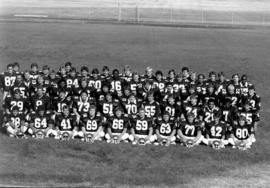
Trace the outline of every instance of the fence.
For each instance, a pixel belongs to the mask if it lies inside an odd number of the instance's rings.
[[[233,7],[224,7],[221,9],[218,7],[211,8],[202,6],[198,7],[192,7],[190,8],[178,6],[155,6],[143,4],[134,4],[130,5],[122,4],[119,0],[107,6],[87,5],[74,7],[72,6],[32,6],[20,6],[22,7],[10,6],[2,7],[0,14],[1,18],[26,17],[33,17],[59,19],[70,19],[95,20],[123,22],[151,23],[164,24],[194,24],[207,25],[211,24],[236,25],[251,25],[270,26],[270,9],[267,7],[262,7],[254,9],[249,8],[240,10]]]

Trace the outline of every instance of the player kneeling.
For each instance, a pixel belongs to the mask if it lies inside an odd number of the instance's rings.
[[[240,116],[238,121],[236,122],[234,122],[234,124],[232,127],[231,133],[231,137],[229,138],[228,142],[233,145],[233,148],[237,148],[243,150],[249,149],[251,147],[252,143],[251,139],[254,135],[254,128],[251,126],[250,126],[247,124],[245,116]]]
[[[226,126],[227,126],[225,122],[221,122],[220,119],[219,115],[215,114],[214,117],[214,121],[210,123],[206,126],[206,137],[203,141],[206,145],[210,146],[215,149],[220,149],[226,147],[224,146],[228,144],[228,142],[226,139],[225,141],[226,132]]]
[[[170,120],[170,115],[167,111],[163,113],[162,118],[157,121],[157,124],[155,137],[157,141],[155,144],[156,145],[163,145],[168,146],[171,144],[175,144],[176,139],[175,134],[176,134],[175,123],[174,121]]]
[[[119,107],[118,106],[115,110],[115,117],[110,118],[109,120],[109,124],[105,138],[106,138],[108,143],[111,143],[118,144],[122,141],[127,141],[128,137],[129,139],[129,134],[127,133],[127,129],[129,125],[129,121],[127,117],[124,115],[123,114],[122,109]]]
[[[57,135],[56,139],[67,140],[71,140],[69,139],[73,138],[78,135],[78,123],[77,116],[72,114],[70,114],[68,106],[64,106],[62,110],[63,110],[63,112],[55,117],[55,128],[58,134]]]
[[[55,130],[53,130],[53,122],[49,115],[45,113],[45,109],[43,106],[39,106],[36,112],[31,113],[29,119],[30,127],[28,130],[29,134],[36,138],[41,139],[42,139],[45,137],[50,137],[48,136],[55,137],[57,136],[57,131]]]
[[[19,112],[19,108],[16,106],[14,106],[11,111],[11,114],[6,114],[4,118],[5,125],[7,133],[10,137],[14,137],[21,138],[25,137],[25,132],[27,131],[27,127],[25,121],[24,114],[20,113]]]
[[[201,130],[201,123],[199,120],[195,119],[195,115],[192,113],[188,113],[187,116],[187,121],[181,122],[180,121],[179,127],[177,131],[177,137],[181,143],[185,145],[187,147],[192,147],[200,144],[201,142],[204,138],[202,135]]]
[[[138,117],[134,119],[132,119],[131,124],[131,134],[129,138],[133,145],[137,144],[141,145],[150,144],[155,140],[155,137],[151,134],[153,134],[153,129],[152,124],[153,124],[151,119],[146,117],[145,114],[145,112],[143,108],[140,108]]]
[[[103,117],[96,111],[96,107],[92,105],[89,108],[89,112],[86,116],[82,116],[80,121],[82,132],[84,138],[82,140],[87,142],[91,142],[92,143],[97,140],[101,140],[103,139],[105,134],[103,128],[104,120],[105,122],[104,117]]]

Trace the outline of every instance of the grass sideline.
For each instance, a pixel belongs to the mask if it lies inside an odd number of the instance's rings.
[[[33,62],[37,62],[41,65],[47,64],[56,69],[66,61],[71,61],[78,67],[85,64],[91,68],[96,67],[101,68],[104,64],[114,68],[120,68],[127,63],[142,73],[145,66],[152,66],[155,70],[161,69],[166,72],[172,67],[179,71],[182,66],[186,65],[199,72],[218,71],[222,70],[229,74],[236,72],[247,73],[256,86],[258,93],[262,96],[263,106],[261,121],[256,144],[248,151],[240,151],[229,149],[218,151],[205,147],[200,147],[189,149],[180,146],[164,147],[149,146],[139,147],[128,144],[114,145],[99,143],[92,145],[76,141],[66,143],[54,140],[46,140],[40,141],[31,139],[18,141],[0,134],[0,185],[76,186],[80,187],[84,186],[127,187],[131,186],[148,187],[253,187],[267,187],[269,180],[269,160],[270,150],[268,146],[270,129],[268,125],[270,118],[267,114],[269,113],[269,81],[270,55],[268,49],[270,45],[269,29],[237,29],[231,30],[223,29],[177,28],[125,25],[50,23],[13,23],[1,22],[0,47],[0,70],[4,71],[7,64],[16,61],[20,62],[24,71]]]

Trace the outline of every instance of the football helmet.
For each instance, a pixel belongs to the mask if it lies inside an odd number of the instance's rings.
[[[192,139],[188,139],[185,143],[185,146],[189,148],[193,147],[193,143],[194,143]]]
[[[66,132],[63,132],[61,136],[61,140],[68,141],[70,138],[70,133]]]
[[[35,133],[35,138],[39,139],[43,139],[45,137],[45,133],[43,131],[39,130]]]
[[[138,140],[138,144],[141,145],[146,145],[146,139],[144,138],[139,138]]]
[[[221,149],[221,141],[217,140],[214,140],[212,143],[212,148],[214,149],[218,149],[216,150]]]
[[[93,134],[89,133],[85,135],[85,142],[89,142],[93,143],[92,137],[93,139]]]

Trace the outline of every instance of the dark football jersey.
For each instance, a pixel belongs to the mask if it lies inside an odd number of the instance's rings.
[[[165,80],[157,80],[155,79],[153,83],[154,87],[158,89],[161,93],[164,93],[165,92],[166,82]]]
[[[91,77],[90,78],[88,86],[95,89],[96,91],[100,91],[102,87],[102,78],[98,76],[97,78]]]
[[[77,76],[75,77],[67,76],[66,79],[66,84],[67,88],[78,88],[79,86],[79,80]]]
[[[55,117],[55,123],[56,127],[58,127],[60,131],[71,131],[77,126],[76,117],[75,115],[63,116],[65,115],[61,114]]]
[[[139,91],[137,90],[142,88],[142,82],[140,80],[137,82],[133,80],[132,80],[129,82],[130,88],[133,93]]]
[[[238,125],[238,123],[236,123],[232,128],[232,132],[235,137],[239,140],[244,140],[248,139],[250,135],[252,132],[252,130],[250,126],[246,125],[242,126]]]
[[[41,73],[38,71],[36,72],[30,71],[30,77],[31,85],[36,85],[37,84],[37,80]]]
[[[82,127],[84,127],[87,132],[92,132],[92,133],[97,131],[99,128],[99,127],[103,126],[104,120],[104,119],[101,115],[97,114],[96,116],[92,118],[89,116],[83,116],[80,121],[81,128]]]
[[[145,109],[145,115],[149,118],[157,117],[156,118],[160,115],[161,112],[160,109],[160,104],[158,102],[154,101],[153,103],[147,102],[143,103],[144,111]]]
[[[179,124],[179,128],[182,132],[183,135],[189,137],[196,137],[199,131],[201,131],[201,129],[200,122],[196,120],[195,119],[193,123],[189,123],[186,121],[180,122]]]
[[[214,122],[212,122],[206,126],[206,131],[209,136],[209,138],[214,139],[222,139],[223,135],[224,137],[226,133],[227,125],[223,122],[221,122],[217,124]]]
[[[252,96],[249,95],[246,99],[249,104],[250,104],[252,111],[254,111],[259,112],[261,108],[261,99],[259,95],[256,94]]]
[[[203,118],[204,122],[206,122],[208,124],[214,121],[214,115],[219,115],[217,116],[221,115],[221,110],[217,107],[213,107],[215,108],[211,109],[207,106],[206,106],[203,111]]]
[[[186,117],[188,113],[193,113],[195,116],[195,118],[198,118],[203,115],[203,110],[200,106],[196,105],[195,106],[190,104],[190,103],[183,105],[183,110],[185,117]]]
[[[143,118],[138,117],[134,119],[131,119],[131,126],[134,130],[135,134],[142,135],[148,135],[149,133],[150,128],[154,125],[151,124],[153,124],[151,119],[146,117],[142,119]]]
[[[64,112],[63,111],[63,107],[67,106],[70,110],[72,102],[73,101],[71,101],[66,98],[62,100],[58,98],[53,104],[53,110],[58,113]]]
[[[18,128],[20,128],[22,122],[25,122],[25,115],[21,113],[19,113],[15,116],[14,114],[8,114],[4,116],[5,123],[10,122],[11,122]]]
[[[49,115],[47,115],[41,116],[36,113],[32,113],[31,115],[30,113],[30,124],[33,124],[33,127],[36,129],[46,129],[50,126],[48,125],[53,123]]]
[[[1,78],[2,87],[4,91],[9,91],[12,86],[14,85],[16,79],[16,75],[15,73],[11,73],[11,74],[8,72],[4,72],[2,73],[0,78]]]
[[[13,107],[17,106],[20,112],[24,112],[29,109],[29,102],[27,98],[25,97],[21,97],[18,99],[17,99],[13,97],[7,97],[5,100],[5,102],[3,106],[4,108],[9,110],[11,111]]]
[[[165,136],[170,136],[175,128],[176,128],[175,122],[173,121],[167,121],[167,122],[163,120],[158,120],[156,124],[156,125],[155,129],[159,131],[160,135]]]
[[[113,117],[108,120],[109,124],[109,128],[111,128],[111,132],[114,133],[122,133],[124,129],[129,127],[129,120],[127,116],[121,115],[123,116],[119,118],[117,117]]]
[[[39,106],[43,106],[45,109],[45,111],[47,111],[51,109],[50,98],[46,96],[39,97],[36,95],[35,95],[30,99],[31,101],[31,109],[34,111],[36,111]]]
[[[29,95],[29,89],[25,84],[24,82],[20,83],[16,82],[14,84],[10,89],[11,96],[12,95],[14,95],[14,91],[16,90],[20,90],[22,98],[23,97],[28,97]]]
[[[254,123],[259,121],[260,120],[259,118],[259,114],[257,112],[249,111],[241,110],[243,111],[239,111],[238,114],[240,116],[244,116],[246,119],[247,125],[250,126],[254,125]]]
[[[73,109],[74,107],[77,111],[77,112],[81,114],[89,112],[89,109],[91,105],[95,105],[95,101],[92,99],[88,99],[85,101],[83,101],[80,99],[76,100],[73,103]]]
[[[132,116],[132,117],[136,116],[137,112],[138,114],[138,109],[140,105],[139,103],[134,103],[128,102],[123,104],[124,106],[124,112],[128,115]]]
[[[162,112],[166,112],[165,111],[169,112],[171,119],[173,120],[180,117],[182,113],[181,107],[182,108],[180,103],[177,103],[172,105],[168,103],[165,103],[162,108]]]
[[[233,107],[231,107],[227,109],[222,109],[221,112],[222,113],[221,118],[220,120],[228,124],[231,124],[235,119],[236,121],[237,115],[237,108]]]
[[[104,101],[100,106],[100,110],[102,114],[106,117],[108,117],[113,116],[115,107],[119,105],[117,102],[110,102]]]

